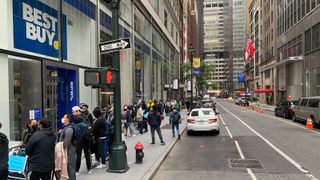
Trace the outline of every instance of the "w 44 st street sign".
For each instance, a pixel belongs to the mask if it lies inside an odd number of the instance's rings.
[[[103,42],[99,44],[101,54],[113,52],[118,51],[122,51],[120,50],[131,48],[130,39],[131,38],[122,38],[124,39],[120,39],[109,41]]]

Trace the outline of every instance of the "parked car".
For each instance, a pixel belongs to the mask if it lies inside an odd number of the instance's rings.
[[[198,131],[214,131],[218,134],[220,133],[219,124],[220,121],[218,116],[216,115],[219,113],[214,113],[214,111],[210,108],[197,108],[192,110],[187,120],[187,134],[190,134],[191,132]]]
[[[275,116],[278,116],[286,118],[292,118],[293,110],[293,108],[296,104],[297,106],[298,100],[294,100],[296,101],[285,101],[281,103],[279,103],[277,104],[274,112]]]
[[[235,100],[235,104],[241,106],[241,105],[245,106],[249,106],[249,100],[245,98],[239,98]]]
[[[318,126],[319,128],[320,116],[320,109],[319,105],[320,101],[320,96],[315,96],[313,97],[304,97],[300,98],[297,105],[293,107],[293,111],[292,118],[294,121],[299,121],[306,122],[309,117],[310,117],[313,122],[314,126]]]

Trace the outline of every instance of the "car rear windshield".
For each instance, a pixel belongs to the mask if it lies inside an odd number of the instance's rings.
[[[212,113],[212,111],[208,110],[202,110],[203,115],[211,115]]]
[[[191,116],[199,116],[199,112],[197,111],[193,111],[191,114]]]

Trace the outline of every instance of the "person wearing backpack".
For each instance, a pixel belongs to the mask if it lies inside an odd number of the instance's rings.
[[[169,120],[172,127],[172,133],[174,138],[175,136],[175,129],[176,129],[178,137],[179,140],[181,137],[179,129],[179,125],[181,121],[181,116],[179,112],[180,111],[177,111],[176,107],[173,107],[173,111],[170,114],[170,118]]]
[[[62,123],[64,124],[64,128],[61,133],[60,140],[60,142],[63,142],[63,148],[66,149],[67,147],[67,158],[68,160],[67,165],[69,180],[76,180],[76,153],[75,130],[75,126],[72,122],[72,116],[67,114],[63,116]]]
[[[154,105],[153,110],[149,111],[148,116],[148,122],[150,126],[151,132],[152,141],[151,144],[155,144],[155,132],[156,130],[159,137],[161,144],[161,145],[165,145],[165,141],[164,143],[163,138],[160,127],[162,119],[162,117],[159,111],[158,110],[157,105]]]
[[[82,155],[82,150],[84,151],[86,162],[87,170],[88,174],[91,174],[91,164],[90,143],[90,138],[89,125],[91,128],[90,122],[87,121],[82,114],[82,111],[79,106],[74,106],[72,109],[72,114],[73,112],[75,126],[79,127],[79,129],[81,132],[80,131],[78,135],[76,130],[76,136],[78,143],[77,141],[76,154],[77,158],[76,159],[76,175],[79,175],[79,170],[81,165]]]
[[[106,156],[105,149],[105,142],[107,137],[106,134],[106,129],[107,125],[106,123],[106,119],[103,115],[100,108],[98,107],[96,107],[93,111],[94,116],[97,118],[97,119],[94,124],[93,131],[93,136],[94,136],[97,143],[97,149],[96,160],[99,161],[101,160],[101,164],[96,167],[97,168],[99,169],[107,167],[106,166],[106,159],[105,154]]]

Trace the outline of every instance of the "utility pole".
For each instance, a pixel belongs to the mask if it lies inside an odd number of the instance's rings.
[[[125,146],[122,140],[121,131],[121,96],[120,73],[120,65],[119,52],[117,51],[112,53],[113,64],[114,68],[118,70],[116,73],[116,82],[114,92],[114,117],[115,121],[114,128],[114,137],[113,144],[111,147],[111,152],[109,165],[108,172],[121,173],[126,172],[129,168],[127,163],[127,159]],[[119,8],[120,0],[104,0],[105,2],[110,3],[112,11],[112,39],[116,41],[119,37]]]

